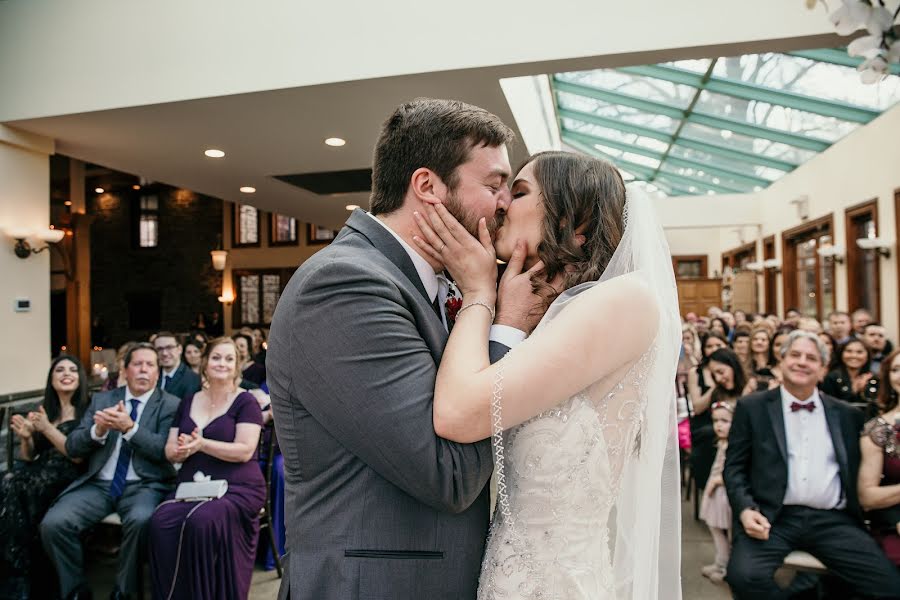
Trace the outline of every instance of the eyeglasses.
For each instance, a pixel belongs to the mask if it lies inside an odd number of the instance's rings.
[[[174,351],[177,347],[177,345],[169,345],[165,346],[157,346],[156,349],[159,352],[169,352]]]

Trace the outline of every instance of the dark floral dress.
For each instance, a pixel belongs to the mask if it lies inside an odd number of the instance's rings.
[[[81,474],[82,468],[63,455],[40,432],[33,435],[34,459],[21,467],[7,473],[0,480],[0,578],[17,577],[27,577],[33,550],[39,546],[38,525],[51,504],[64,489]],[[79,420],[69,420],[56,426],[60,432],[67,436],[76,426]]]
[[[888,423],[881,416],[867,422],[863,430],[863,435],[868,436],[878,446],[884,450],[883,465],[881,485],[892,485],[900,483],[900,425]],[[897,531],[897,524],[900,520],[900,504],[888,508],[870,511],[868,515],[871,523],[871,529],[873,534],[890,560],[896,565],[900,566],[900,536]]]

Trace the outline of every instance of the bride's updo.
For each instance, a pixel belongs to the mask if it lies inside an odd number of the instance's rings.
[[[625,185],[619,171],[608,161],[568,152],[549,151],[536,154],[528,158],[521,167],[533,162],[533,174],[543,196],[544,213],[541,240],[536,252],[545,265],[546,281],[550,281],[560,273],[564,273],[564,290],[585,282],[598,280],[606,268],[621,240],[624,230]],[[575,239],[580,234],[586,238],[580,246]],[[545,287],[542,281],[535,288]]]

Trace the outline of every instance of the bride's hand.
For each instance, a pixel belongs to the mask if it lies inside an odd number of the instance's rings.
[[[496,298],[497,278],[497,266],[495,250],[484,217],[478,221],[479,239],[474,238],[449,212],[441,203],[433,206],[426,204],[425,215],[415,212],[414,215],[422,236],[415,236],[414,241],[432,258],[445,266],[464,296],[475,297],[493,302]]]

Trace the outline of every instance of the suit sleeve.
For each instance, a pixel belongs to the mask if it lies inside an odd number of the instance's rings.
[[[365,266],[333,261],[310,273],[289,299],[290,349],[279,368],[308,379],[298,388],[298,377],[292,376],[292,396],[301,398],[306,409],[336,440],[384,478],[422,502],[442,511],[461,512],[473,503],[487,484],[493,469],[490,440],[467,445],[438,438],[433,429],[433,395],[437,365],[396,285],[386,278],[373,275]],[[497,346],[496,355],[505,354],[504,347]]]
[[[107,398],[112,392],[101,393],[95,394],[88,408],[85,412],[78,426],[70,432],[66,438],[65,446],[66,451],[70,458],[86,458],[96,449],[102,445],[94,440],[90,434],[91,427],[94,425],[93,416],[96,411],[106,407],[108,405]]]
[[[510,350],[510,348],[502,343],[497,341],[489,341],[489,354],[491,365],[502,359]]]
[[[179,404],[178,398],[164,392],[160,398],[161,405],[156,427],[146,426],[141,426],[131,438],[129,444],[135,452],[140,454],[149,460],[157,462],[165,462],[165,445],[168,438],[169,430],[172,426]]]
[[[744,509],[758,506],[751,493],[750,476],[752,465],[752,426],[750,416],[745,402],[738,401],[730,430],[723,475],[728,498],[735,516],[739,516]]]

